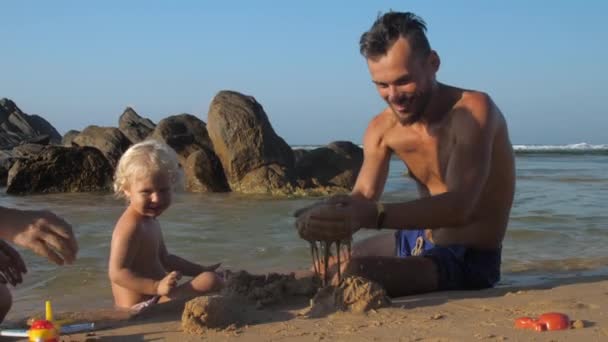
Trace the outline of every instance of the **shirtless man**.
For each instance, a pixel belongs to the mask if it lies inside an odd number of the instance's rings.
[[[116,307],[138,313],[154,304],[177,299],[186,299],[218,290],[223,282],[215,272],[219,265],[203,266],[189,261],[168,252],[157,217],[161,215],[171,204],[173,190],[180,181],[181,173],[175,152],[165,144],[152,140],[148,140],[131,146],[123,155],[117,166],[114,185],[116,193],[128,199],[128,205],[116,225],[112,237],[109,265],[109,276]],[[193,278],[189,282],[177,285],[182,274]]]
[[[373,238],[357,246],[343,272],[362,276],[382,284],[392,297],[441,290],[476,289],[492,287],[500,278],[501,246],[507,225],[514,195],[514,157],[505,119],[488,94],[477,91],[458,88],[437,82],[435,77],[441,63],[437,52],[431,49],[425,34],[426,28],[424,21],[412,13],[389,12],[378,18],[369,31],[363,34],[360,41],[360,51],[366,59],[372,80],[388,107],[372,119],[364,135],[364,161],[351,195],[331,198],[323,204],[298,213],[297,225],[300,236],[308,240],[334,240],[351,234],[363,228],[396,230],[393,234]],[[378,203],[386,181],[392,153],[404,162],[409,171],[409,175],[418,185],[420,198],[402,203]]]
[[[71,264],[75,261],[78,250],[78,246],[70,224],[50,211],[22,210],[0,207],[0,323],[4,319],[12,304],[12,298],[6,283],[15,286],[22,282],[22,274],[27,272],[25,264],[19,253],[5,241],[8,241],[20,246],[31,250],[37,254],[48,259],[58,265]]]

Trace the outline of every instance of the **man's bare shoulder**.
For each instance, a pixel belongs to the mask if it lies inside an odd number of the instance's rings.
[[[383,111],[376,115],[371,119],[365,132],[364,141],[363,139],[364,150],[384,150],[386,147],[386,138],[387,134],[396,124],[396,120],[389,107]]]
[[[480,128],[492,128],[497,121],[501,121],[502,115],[489,95],[485,92],[470,90],[463,90],[461,98],[455,105],[453,109],[453,121],[455,128],[462,127],[470,128],[473,124]]]
[[[391,109],[387,107],[387,108],[378,114],[373,117],[369,123],[366,131],[366,135],[371,135],[380,138],[384,136],[389,130],[397,124],[397,120],[395,119],[394,115],[391,111]]]

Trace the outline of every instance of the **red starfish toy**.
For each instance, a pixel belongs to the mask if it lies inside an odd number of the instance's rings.
[[[536,331],[559,330],[570,329],[570,321],[567,315],[560,313],[551,312],[553,313],[547,313],[540,315],[538,319],[534,319],[529,317],[520,317],[515,320],[515,327],[523,329],[532,329]]]

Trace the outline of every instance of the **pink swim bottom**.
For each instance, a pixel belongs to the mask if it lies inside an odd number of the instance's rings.
[[[139,313],[159,302],[160,296],[153,296],[153,297],[145,301],[135,304],[129,309],[135,313]]]

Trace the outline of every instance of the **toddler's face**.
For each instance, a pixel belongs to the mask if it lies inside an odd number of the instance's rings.
[[[132,177],[125,193],[126,197],[130,200],[128,205],[144,216],[157,217],[170,206],[172,198],[172,191],[170,179],[165,173],[159,172],[143,177]]]

